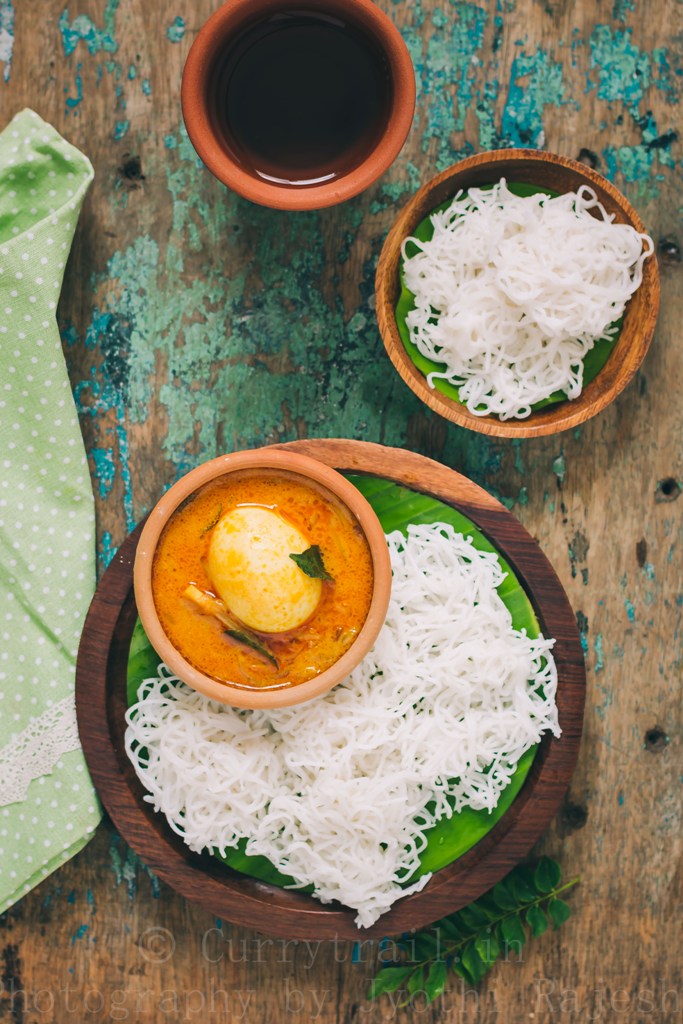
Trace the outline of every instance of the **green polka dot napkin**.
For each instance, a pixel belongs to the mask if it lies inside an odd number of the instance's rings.
[[[79,745],[74,706],[75,661],[80,633],[95,583],[94,510],[87,463],[54,314],[80,207],[93,175],[91,162],[32,111],[24,110],[0,134],[0,912],[5,909],[86,844],[101,815]]]

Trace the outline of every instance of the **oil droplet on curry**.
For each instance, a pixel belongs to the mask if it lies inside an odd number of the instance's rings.
[[[216,680],[247,687],[280,687],[296,685],[316,676],[334,664],[354,642],[368,615],[373,587],[372,557],[361,528],[346,506],[324,488],[290,473],[251,470],[232,473],[203,487],[174,513],[160,538],[153,566],[152,585],[157,614],[169,640],[190,664]]]

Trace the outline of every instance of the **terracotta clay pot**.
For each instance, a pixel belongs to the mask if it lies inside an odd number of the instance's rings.
[[[371,649],[384,622],[391,590],[391,567],[385,536],[374,510],[357,489],[341,474],[313,458],[293,452],[267,449],[231,453],[203,464],[183,477],[167,491],[151,512],[141,534],[135,557],[134,574],[134,591],[139,617],[150,641],[159,656],[177,676],[196,690],[219,702],[245,708],[271,708],[296,705],[326,692],[348,675]],[[355,641],[335,664],[311,679],[293,686],[273,689],[246,688],[217,681],[192,665],[172,643],[163,628],[156,610],[152,587],[152,572],[155,553],[163,530],[176,509],[205,484],[227,474],[247,469],[263,469],[296,474],[305,482],[312,481],[329,491],[346,506],[357,521],[369,545],[373,566],[373,591],[367,618]]]
[[[333,180],[317,185],[294,187],[265,180],[253,173],[233,154],[217,129],[212,111],[212,82],[216,63],[243,31],[283,11],[293,11],[291,0],[228,0],[203,26],[193,44],[184,67],[181,96],[183,116],[190,139],[203,162],[216,177],[234,191],[255,203],[277,209],[302,210],[324,208],[347,200],[364,190],[387,170],[402,148],[411,125],[415,106],[415,77],[408,50],[398,30],[390,19],[370,0],[308,0],[304,7],[294,7],[298,11],[342,20],[372,41],[383,54],[391,77],[391,95],[389,116],[370,153],[352,170]]]

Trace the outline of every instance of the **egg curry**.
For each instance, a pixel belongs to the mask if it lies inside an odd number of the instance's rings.
[[[190,664],[216,680],[248,687],[279,687],[295,685],[315,677],[335,663],[353,643],[368,616],[373,586],[372,557],[359,523],[344,504],[323,487],[294,474],[264,470],[232,472],[204,486],[175,511],[160,538],[153,566],[152,585],[157,614],[168,638]]]

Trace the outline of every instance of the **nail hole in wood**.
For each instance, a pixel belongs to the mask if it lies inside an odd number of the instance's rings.
[[[673,477],[667,477],[658,482],[655,494],[655,502],[671,502],[676,500],[681,494],[681,486],[677,480]]]
[[[636,544],[635,548],[636,558],[639,567],[643,568],[647,559],[647,541],[642,537]]]
[[[578,155],[577,160],[585,164],[594,169],[596,169],[599,165],[599,160],[597,154],[592,150],[585,148],[581,148]]]
[[[656,725],[646,731],[644,741],[645,749],[652,753],[658,753],[667,747],[670,741],[669,737],[666,733],[660,726]]]
[[[658,246],[660,255],[663,261],[667,263],[677,263],[681,262],[681,251],[678,243],[673,237],[663,237],[659,242]]]
[[[140,157],[136,155],[125,154],[119,169],[120,176],[133,188],[140,187],[145,180],[145,176],[142,170]]]
[[[559,835],[563,838],[584,827],[587,821],[588,815],[588,810],[585,804],[577,803],[566,797],[565,800],[558,814],[558,820],[557,825]]]

